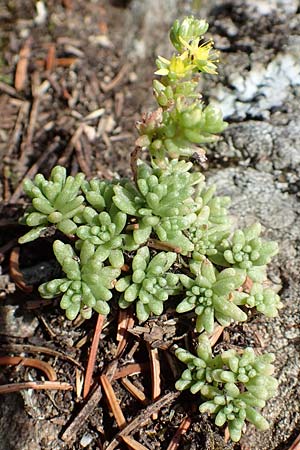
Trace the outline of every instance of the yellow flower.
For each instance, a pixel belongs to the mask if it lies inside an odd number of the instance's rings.
[[[207,41],[201,44],[200,43],[201,39],[199,38],[192,40],[191,43],[186,42],[183,38],[179,37],[180,42],[188,49],[181,55],[186,57],[185,58],[190,60],[195,67],[200,71],[212,74],[216,74],[217,67],[215,63],[219,62],[219,52],[213,49],[213,41]]]
[[[158,57],[157,64],[159,68],[155,73],[157,75],[168,76],[172,80],[183,78],[190,74],[192,70],[196,67],[194,64],[191,64],[190,60],[186,58],[185,54],[177,56],[176,55],[172,56],[171,60],[168,60],[160,56]]]

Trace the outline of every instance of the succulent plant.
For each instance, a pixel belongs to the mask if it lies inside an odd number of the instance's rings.
[[[112,201],[112,198],[114,194],[114,190],[113,189],[115,182],[106,180],[92,179],[92,180],[83,182],[81,187],[84,194],[86,200],[88,204],[94,208],[97,212],[101,212],[105,210],[112,210],[114,214],[116,209]]]
[[[232,222],[228,214],[228,207],[230,203],[229,197],[221,196],[215,196],[216,186],[211,186],[211,187],[203,189],[198,193],[197,201],[201,207],[197,213],[197,217],[194,223],[188,228],[187,235],[194,245],[194,249],[192,255],[193,260],[203,261],[203,256],[212,256],[218,253],[217,249],[221,242],[230,236],[231,232]]]
[[[66,277],[52,280],[43,284],[39,287],[39,291],[42,297],[47,298],[52,298],[57,296],[63,294],[60,304],[61,308],[66,310],[66,315],[69,320],[74,320],[79,313],[85,318],[91,318],[92,308],[100,314],[107,315],[110,309],[107,302],[111,299],[112,295],[111,291],[114,287],[114,283],[120,274],[120,270],[109,266],[104,266],[102,262],[94,252],[93,244],[85,242],[82,246],[79,258],[71,245],[56,240],[53,245],[53,251],[64,272]]]
[[[183,233],[196,219],[196,213],[198,206],[197,202],[193,198],[193,194],[195,190],[194,186],[203,182],[203,176],[198,172],[191,173],[190,170],[193,164],[182,161],[173,160],[170,164],[167,170],[159,168],[153,168],[144,163],[140,162],[137,168],[137,186],[136,190],[132,185],[118,185],[114,187],[115,195],[113,198],[115,205],[126,214],[138,217],[137,228],[133,231],[131,245],[137,246],[145,243],[153,231],[161,241],[167,242],[181,248],[181,250],[188,251],[193,250],[193,245]]]
[[[187,369],[182,373],[181,377],[176,383],[176,388],[180,390],[189,389],[192,394],[200,393],[206,401],[200,404],[199,410],[203,413],[207,412],[214,415],[216,425],[222,426],[227,422],[231,439],[236,442],[240,439],[245,419],[252,423],[260,430],[266,430],[269,426],[267,421],[257,410],[264,407],[267,400],[275,395],[278,385],[277,380],[272,376],[274,369],[272,362],[274,362],[274,355],[269,353],[257,356],[252,348],[248,347],[241,354],[232,349],[213,356],[208,336],[204,333],[198,339],[197,356],[180,347],[175,352],[178,359],[187,365]]]
[[[169,272],[167,272],[175,261],[177,256],[175,252],[160,252],[151,259],[151,256],[148,247],[142,247],[137,252],[132,262],[132,275],[119,279],[115,286],[116,290],[123,293],[119,301],[120,308],[128,308],[136,299],[136,313],[139,320],[143,321],[147,320],[150,314],[160,315],[163,311],[164,302],[168,299],[169,295],[176,293],[178,287],[179,275]]]
[[[212,105],[205,106],[199,100],[200,96],[197,92],[197,85],[196,76],[201,72],[215,74],[218,60],[218,52],[214,51],[212,40],[202,41],[202,36],[209,27],[206,21],[188,17],[181,22],[176,20],[170,32],[171,41],[178,53],[174,53],[170,59],[159,56],[156,62],[158,70],[154,74],[161,76],[161,81],[157,80],[153,82],[154,92],[159,106],[158,110],[144,116],[143,120],[136,125],[141,136],[136,143],[141,147],[148,147],[151,157],[155,160],[161,161],[168,157],[174,158],[185,157],[191,157],[197,150],[198,145],[216,140],[215,133],[219,133],[227,127],[227,123],[223,121],[222,114],[218,108]]]
[[[61,231],[66,234],[73,234],[78,226],[71,219],[83,209],[84,196],[78,195],[82,183],[84,179],[84,174],[80,173],[73,177],[72,176],[66,177],[66,168],[59,166],[55,166],[52,170],[49,181],[45,179],[42,174],[37,174],[33,181],[26,179],[24,182],[24,192],[31,198],[32,208],[25,216],[24,220],[27,225],[34,228],[19,239],[19,243],[25,243],[35,239],[39,236],[40,232],[50,225],[55,225]]]
[[[86,207],[81,214],[81,219],[85,220],[85,225],[81,225],[77,228],[76,233],[80,240],[76,242],[76,248],[80,249],[84,241],[88,241],[94,246],[97,257],[100,261],[104,261],[108,258],[113,267],[121,268],[124,263],[123,251],[121,250],[123,239],[121,233],[125,226],[128,216],[120,211],[115,212],[114,214],[103,211],[98,214],[92,207]]]
[[[271,288],[266,288],[261,284],[257,283],[253,283],[252,287],[249,293],[243,292],[235,292],[233,298],[233,302],[237,305],[245,305],[250,308],[256,308],[256,310],[268,317],[274,317],[278,316],[278,310],[282,308],[283,304],[281,303],[279,295]]]
[[[221,242],[218,248],[218,253],[212,256],[212,261],[223,266],[230,266],[240,268],[247,271],[248,276],[255,282],[262,282],[266,277],[265,273],[266,265],[270,262],[272,257],[278,253],[278,244],[273,241],[265,241],[260,238],[261,226],[258,222],[242,230],[235,230],[231,239],[226,239]]]
[[[278,250],[277,243],[261,239],[261,224],[254,224],[244,229],[233,229],[229,211],[230,198],[215,194],[215,186],[207,187],[200,165],[206,159],[204,150],[198,145],[218,139],[215,135],[227,127],[220,110],[214,106],[204,104],[198,91],[198,80],[200,73],[216,74],[218,55],[211,40],[202,40],[208,28],[206,21],[188,17],[180,21],[176,20],[169,35],[176,51],[169,59],[158,57],[156,74],[160,78],[153,81],[154,94],[158,105],[156,110],[145,114],[137,126],[140,135],[132,156],[133,179],[93,180],[86,181],[83,174],[67,177],[65,168],[57,166],[52,171],[48,181],[39,173],[33,181],[25,180],[24,190],[32,200],[32,206],[23,219],[32,229],[18,240],[21,244],[40,237],[49,225],[63,233],[70,244],[55,240],[53,246],[54,253],[64,273],[62,277],[42,284],[39,288],[40,294],[47,299],[62,295],[60,305],[69,320],[74,320],[79,313],[85,319],[90,318],[93,310],[105,316],[110,312],[109,301],[118,301],[120,309],[134,306],[138,320],[144,322],[152,315],[162,315],[167,299],[177,303],[176,313],[183,314],[193,310],[196,316],[196,329],[200,334],[196,356],[184,349],[176,349],[176,356],[188,366],[176,384],[177,390],[189,389],[194,394],[201,393],[200,411],[215,415],[215,424],[222,426],[227,423],[232,440],[239,441],[246,420],[263,430],[269,426],[259,411],[276,391],[277,383],[273,376],[273,354],[256,356],[253,349],[247,348],[241,352],[232,349],[213,355],[206,333],[213,333],[216,321],[223,326],[247,320],[247,309],[253,308],[268,317],[275,317],[282,306],[279,296],[266,282],[266,267]],[[142,151],[147,149],[150,157],[144,162]]]
[[[239,321],[243,321],[247,320],[247,315],[235,304],[231,300],[235,290],[239,288],[245,280],[245,272],[231,268],[225,269],[219,273],[208,259],[204,259],[201,264],[193,263],[189,266],[196,276],[195,280],[183,274],[180,275],[180,280],[185,288],[185,298],[177,305],[176,312],[183,313],[194,309],[197,317],[196,324],[196,329],[200,332],[204,329],[209,333],[213,333],[215,318],[221,325],[228,325],[232,320]]]
[[[188,42],[198,39],[204,35],[207,31],[209,26],[205,20],[198,20],[193,16],[186,17],[181,21],[176,19],[173,24],[170,31],[170,39],[173,45],[179,53],[185,51],[185,44],[182,43],[182,40]]]

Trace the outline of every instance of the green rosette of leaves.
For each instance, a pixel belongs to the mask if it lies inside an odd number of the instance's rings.
[[[87,241],[83,243],[80,254],[80,259],[76,254],[71,245],[56,240],[53,245],[54,253],[66,276],[63,278],[57,279],[44,283],[39,287],[39,291],[42,297],[47,298],[52,298],[63,294],[60,303],[61,308],[66,311],[66,315],[69,320],[74,320],[79,313],[86,319],[90,318],[93,310],[97,311],[100,314],[107,315],[110,310],[108,303],[112,296],[112,291],[114,283],[120,274],[120,270],[110,266],[104,266],[102,261],[94,254],[94,246]]]
[[[99,213],[94,209],[90,207],[86,207],[82,213],[81,218],[85,223],[85,225],[81,225],[77,228],[76,233],[80,240],[76,242],[76,248],[80,249],[84,241],[87,241],[94,246],[95,255],[100,261],[104,261],[108,258],[111,265],[117,268],[121,268],[124,263],[124,259],[122,247],[123,237],[121,233],[126,225],[127,215],[117,209],[109,214],[108,212],[104,211]]]
[[[194,249],[192,255],[192,259],[195,260],[202,261],[204,256],[210,257],[218,253],[217,248],[224,239],[228,238],[231,232],[232,221],[228,213],[228,207],[230,204],[230,198],[225,196],[214,196],[216,188],[214,185],[206,189],[202,189],[198,195],[197,202],[202,205],[200,209],[197,213],[197,218],[188,230],[187,235],[194,245]]]
[[[272,375],[275,369],[272,363],[274,359],[274,354],[265,354],[257,356],[252,348],[246,348],[241,354],[234,350],[225,351],[216,356],[213,355],[207,334],[202,334],[199,338],[196,356],[184,349],[178,348],[175,352],[178,359],[187,365],[187,369],[182,373],[181,377],[176,383],[176,389],[181,390],[189,389],[192,394],[200,393],[203,399],[208,399],[198,407],[201,413],[206,412],[214,416],[216,425],[221,426],[227,423],[231,439],[236,442],[240,439],[243,427],[246,420],[252,423],[260,430],[266,430],[269,426],[267,421],[258,411],[265,406],[265,402],[276,394],[278,382]]]
[[[176,311],[180,313],[184,313],[188,311],[195,310],[196,316],[196,328],[198,332],[204,330],[209,333],[213,333],[215,320],[216,320],[222,325],[227,325],[233,320],[238,322],[247,320],[247,315],[235,304],[231,300],[233,294],[243,283],[246,277],[245,272],[240,270],[236,270],[231,268],[218,272],[213,265],[208,259],[204,259],[201,263],[190,263],[190,270],[196,275],[195,279],[183,274],[180,275],[180,281],[186,290],[184,299],[177,306]]]
[[[25,224],[34,228],[19,239],[19,243],[24,243],[29,242],[39,237],[42,231],[44,231],[48,226],[53,225],[58,229],[65,234],[73,234],[76,230],[77,226],[72,219],[77,214],[84,209],[84,197],[79,195],[80,189],[84,179],[84,174],[80,173],[74,177],[70,176],[66,177],[66,168],[59,166],[55,166],[51,172],[49,180],[46,180],[42,174],[37,174],[33,181],[26,179],[24,182],[24,192],[31,198],[32,208],[24,217]]]
[[[223,266],[229,266],[242,269],[246,271],[248,276],[255,282],[263,282],[266,278],[266,266],[278,252],[278,244],[273,241],[266,241],[260,238],[261,226],[258,222],[242,230],[236,230],[233,234],[232,238],[223,240],[219,245],[217,254],[211,256],[211,260],[216,264]]]
[[[183,233],[196,219],[196,214],[199,204],[193,198],[196,185],[203,182],[203,175],[197,172],[189,172],[192,164],[181,161],[173,160],[167,170],[156,167],[151,167],[145,163],[139,162],[137,170],[137,189],[131,184],[119,185],[114,187],[115,195],[112,200],[120,210],[129,215],[137,217],[138,221],[132,234],[127,237],[126,244],[128,249],[134,249],[146,242],[153,231],[160,241],[166,242],[179,248],[184,252],[192,251],[194,247],[192,243]]]
[[[136,308],[136,314],[139,320],[143,322],[147,320],[150,314],[159,315],[163,313],[164,302],[168,299],[169,295],[173,295],[180,290],[180,286],[178,286],[179,276],[168,271],[176,260],[177,255],[173,252],[160,252],[152,258],[148,247],[142,247],[137,252],[132,262],[132,275],[119,279],[115,286],[116,290],[123,293],[120,298],[119,305],[122,308],[126,308],[135,302]]]
[[[280,300],[280,296],[271,288],[265,288],[262,284],[254,282],[249,293],[243,292],[235,292],[233,298],[234,303],[237,305],[244,305],[250,308],[256,308],[257,311],[263,314],[268,317],[278,317],[278,311],[284,306]]]

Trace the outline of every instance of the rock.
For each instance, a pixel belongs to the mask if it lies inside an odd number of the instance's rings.
[[[32,313],[28,312],[23,312],[19,305],[11,305],[5,304],[0,306],[0,334],[5,336],[25,338],[33,336],[38,325],[38,320]]]

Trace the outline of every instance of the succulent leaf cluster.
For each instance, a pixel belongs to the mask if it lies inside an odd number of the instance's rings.
[[[203,401],[199,411],[212,413],[218,426],[228,425],[232,440],[239,440],[246,419],[262,430],[269,426],[259,411],[276,391],[277,383],[273,376],[273,356],[269,354],[258,356],[248,347],[242,354],[232,349],[213,356],[206,333],[213,333],[216,322],[223,326],[247,320],[247,311],[252,308],[268,317],[275,317],[283,306],[278,295],[267,282],[266,267],[278,250],[278,244],[261,238],[262,226],[256,223],[244,229],[234,229],[229,213],[230,197],[216,195],[216,186],[207,186],[200,164],[205,158],[204,151],[199,145],[216,139],[215,133],[223,131],[227,126],[219,109],[211,105],[205,106],[198,91],[198,80],[201,73],[216,74],[218,55],[211,40],[203,40],[208,27],[206,21],[189,17],[175,22],[169,35],[176,51],[169,60],[160,56],[157,60],[157,78],[153,83],[154,94],[158,104],[158,110],[145,114],[137,126],[140,134],[132,157],[133,179],[85,180],[85,175],[67,176],[65,167],[55,166],[48,180],[40,174],[24,182],[24,191],[31,199],[32,205],[22,220],[32,229],[18,240],[22,244],[40,237],[48,227],[65,235],[63,240],[55,239],[52,249],[62,269],[62,277],[46,282],[39,287],[40,296],[47,298],[61,297],[60,305],[69,320],[74,320],[79,313],[85,320],[91,317],[93,310],[106,316],[110,311],[109,302],[117,301],[120,308],[134,307],[139,321],[144,322],[152,315],[162,315],[167,301],[174,302],[178,315],[190,312],[191,322],[200,335],[196,356],[183,349],[177,349],[176,356],[188,366],[175,386],[180,390],[189,389],[193,394],[200,392]],[[141,148],[149,151],[150,159],[138,158]]]
[[[222,241],[230,236],[231,232],[232,222],[228,212],[228,208],[230,204],[230,198],[225,196],[216,196],[215,194],[216,186],[210,186],[212,187],[202,189],[198,194],[198,198],[197,200],[201,207],[197,213],[197,218],[188,231],[188,236],[194,246],[192,256],[193,260],[202,261],[204,256],[212,257],[214,255],[218,253],[217,247]]]
[[[39,288],[40,294],[45,298],[50,298],[63,294],[60,303],[61,308],[66,311],[66,315],[69,320],[75,319],[79,313],[84,318],[91,318],[92,308],[100,314],[107,315],[109,312],[109,307],[107,303],[112,297],[111,290],[116,279],[120,274],[120,270],[109,266],[104,266],[102,261],[94,251],[93,247],[87,241],[82,245],[80,257],[77,256],[72,246],[56,240],[53,245],[53,251],[66,276],[63,278],[52,280],[43,284]]]
[[[229,324],[232,320],[239,321],[243,321],[247,320],[247,315],[236,304],[232,302],[232,297],[237,288],[241,287],[246,277],[245,272],[231,268],[225,269],[220,272],[217,271],[213,265],[208,259],[204,259],[202,263],[190,263],[190,270],[197,276],[193,279],[184,274],[180,275],[180,280],[185,288],[185,298],[177,305],[176,312],[183,313],[195,309],[196,317],[196,328],[199,333],[204,330],[209,333],[213,333],[215,320],[224,326]]]
[[[87,241],[94,246],[96,252],[101,261],[109,260],[113,267],[121,268],[124,263],[124,259],[122,249],[122,237],[121,233],[126,224],[127,215],[119,211],[110,215],[107,211],[103,211],[99,213],[91,207],[86,207],[82,213],[82,218],[86,223],[77,227],[76,234],[79,239],[76,243],[76,248],[80,249],[84,241]]]
[[[245,305],[249,308],[256,308],[257,311],[263,314],[268,317],[274,317],[278,316],[278,311],[284,306],[280,300],[280,296],[271,288],[266,288],[261,284],[254,282],[249,293],[234,291],[233,302],[237,305]]]
[[[44,229],[50,225],[55,225],[57,229],[66,234],[73,234],[76,229],[76,225],[72,219],[77,214],[84,208],[83,204],[84,198],[79,192],[84,179],[84,174],[80,173],[74,177],[70,176],[66,177],[66,168],[57,165],[52,171],[48,181],[42,174],[37,174],[33,181],[26,179],[24,182],[24,191],[31,199],[32,206],[24,218],[25,223],[33,229],[20,238],[20,243],[25,243],[37,238]]]
[[[137,168],[137,178],[136,189],[131,183],[124,186],[118,185],[114,187],[115,195],[113,199],[116,206],[122,211],[137,218],[137,222],[136,229],[132,231],[132,239],[127,238],[128,248],[144,244],[150,236],[152,232],[161,240],[180,248],[184,251],[193,251],[193,245],[190,240],[186,237],[183,231],[188,229],[191,224],[196,220],[196,212],[198,208],[198,203],[193,197],[195,190],[195,186],[203,182],[203,175],[198,172],[191,172],[192,164],[184,161],[172,160],[167,170],[160,168],[154,168],[140,161]]]
[[[262,227],[258,222],[242,230],[240,228],[234,232],[230,239],[225,239],[221,241],[217,249],[217,253],[212,257],[212,261],[223,266],[230,266],[240,268],[246,271],[249,277],[255,282],[262,282],[265,277],[266,264],[270,263],[272,257],[278,253],[278,244],[273,241],[265,241],[260,238],[260,235]]]
[[[168,271],[175,261],[177,256],[175,252],[160,252],[151,259],[151,256],[148,247],[142,247],[137,252],[132,261],[132,275],[127,276],[119,279],[115,286],[116,290],[123,293],[118,301],[121,308],[126,308],[136,300],[136,313],[139,320],[146,321],[151,313],[158,315],[162,314],[164,306],[164,302],[168,299],[169,295],[175,294],[178,288],[179,275]]]
[[[233,349],[228,350],[214,356],[207,336],[204,332],[199,338],[196,356],[184,349],[178,348],[175,352],[178,359],[188,366],[181,375],[181,377],[176,383],[176,389],[181,390],[189,389],[192,394],[200,393],[202,401],[199,408],[200,412],[214,415],[216,425],[222,426],[227,422],[231,439],[236,442],[240,439],[243,427],[246,420],[252,423],[260,430],[266,430],[269,426],[267,421],[258,411],[265,406],[266,401],[275,395],[278,385],[277,381],[272,375],[274,371],[274,355],[269,353],[257,356],[252,348],[248,347],[240,353]]]

